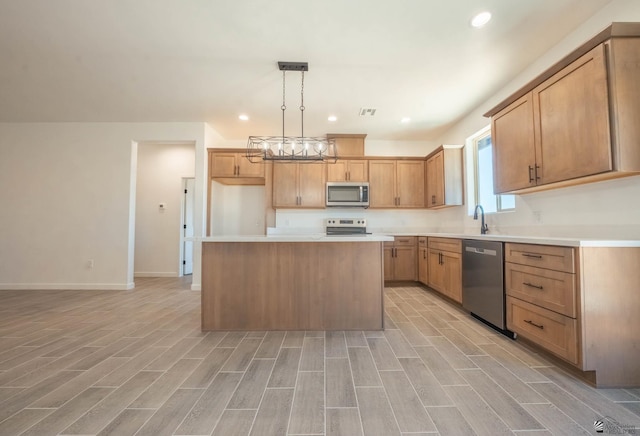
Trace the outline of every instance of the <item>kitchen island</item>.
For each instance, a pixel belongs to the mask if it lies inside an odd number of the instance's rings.
[[[202,238],[202,330],[383,330],[383,241],[393,241],[393,237],[372,235],[360,236],[338,236],[309,235],[305,236],[227,236]]]

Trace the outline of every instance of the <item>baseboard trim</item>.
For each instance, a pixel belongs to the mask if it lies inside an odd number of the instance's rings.
[[[121,284],[117,283],[0,283],[0,291],[13,290],[129,290],[134,288],[134,284],[132,283]]]
[[[172,278],[179,277],[178,273],[174,272],[134,272],[134,278]]]
[[[192,282],[191,289],[193,291],[201,291],[201,284],[193,284]]]

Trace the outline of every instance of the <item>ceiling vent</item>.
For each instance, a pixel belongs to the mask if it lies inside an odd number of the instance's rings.
[[[376,109],[374,108],[361,108],[359,112],[359,115],[363,117],[370,116],[374,116],[376,112]]]

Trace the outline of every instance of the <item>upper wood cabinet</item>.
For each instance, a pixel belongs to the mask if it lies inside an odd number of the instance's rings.
[[[424,208],[425,162],[422,160],[386,160],[369,160],[370,207],[375,208]]]
[[[264,174],[264,163],[252,163],[245,157],[245,152],[232,149],[209,149],[209,178],[224,184],[265,185]]]
[[[525,192],[590,182],[640,173],[640,127],[637,122],[640,114],[640,24],[615,27],[615,23],[609,29],[575,51],[514,95],[485,115],[492,115],[492,134],[494,166],[494,193]],[[622,31],[630,33],[635,37],[622,37]]]
[[[325,164],[319,163],[273,163],[273,187],[272,204],[274,208],[325,208],[325,193],[326,171]]]
[[[367,134],[327,134],[327,138],[334,139],[336,144],[338,158],[351,157],[364,156],[364,141]]]
[[[462,146],[451,146],[447,145],[438,148],[426,157],[426,196],[425,203],[427,208],[439,208],[463,204],[462,150]]]
[[[350,181],[359,182],[366,182],[369,180],[368,173],[368,160],[343,160],[341,159],[334,163],[327,163],[327,181],[332,182]]]

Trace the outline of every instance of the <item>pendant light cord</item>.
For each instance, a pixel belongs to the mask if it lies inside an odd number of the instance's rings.
[[[301,71],[302,78],[301,85],[301,103],[300,107],[301,115],[301,137],[304,138],[304,112],[305,108],[304,103],[304,71]]]

